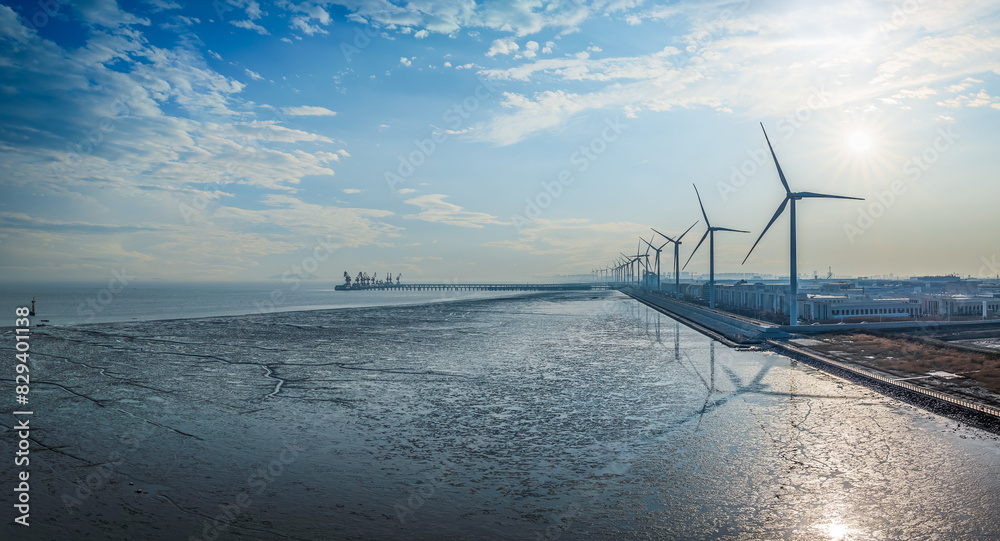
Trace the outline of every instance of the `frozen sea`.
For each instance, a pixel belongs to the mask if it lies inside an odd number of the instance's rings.
[[[1000,539],[1000,443],[998,436],[922,410],[768,352],[731,350],[616,292],[569,292],[412,304],[38,328],[32,334],[32,384],[31,527],[11,526],[12,473],[5,474],[3,539],[952,539]],[[6,420],[1,455],[12,458],[15,439]]]

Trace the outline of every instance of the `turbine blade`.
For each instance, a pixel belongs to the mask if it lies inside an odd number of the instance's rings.
[[[768,145],[778,172],[780,181],[781,181],[786,191],[786,194],[791,194],[789,186],[784,176],[772,147],[767,136],[766,131],[761,122],[761,127]]]
[[[780,205],[775,213],[754,244],[741,264],[745,264],[746,261],[749,257],[753,250],[763,237],[771,226],[782,213],[786,207],[790,197],[786,197]]]
[[[716,231],[727,231],[732,232],[749,233],[749,231],[742,230],[738,230],[726,228],[716,227],[717,228],[712,228]]]
[[[692,252],[687,261],[682,268],[682,270],[686,268],[687,265],[693,257],[693,256],[697,251],[704,241],[708,236],[711,230],[707,230],[703,236]]]
[[[793,195],[803,198],[832,198],[839,199],[860,200],[864,200],[863,198],[851,197],[847,196],[843,196],[824,194],[809,192],[800,192]]]
[[[680,243],[680,241],[696,224],[697,226],[698,221],[697,221],[691,226],[682,234],[678,237],[677,242],[678,243]]]
[[[677,242],[673,239],[653,228],[651,228],[652,230],[670,242]]]
[[[708,226],[708,227],[712,227],[711,226],[701,200],[700,198],[700,194],[698,191],[697,186],[693,184],[694,189],[696,190],[696,194],[698,198],[699,205],[700,205],[703,216],[705,219]]]

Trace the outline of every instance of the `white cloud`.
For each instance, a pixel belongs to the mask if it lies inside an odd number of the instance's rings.
[[[418,206],[421,210],[418,214],[405,215],[404,218],[411,219],[417,219],[430,222],[469,228],[482,228],[486,225],[510,225],[486,213],[467,211],[460,206],[444,201],[448,196],[441,194],[429,194],[404,201],[407,204]]]
[[[282,37],[281,39],[280,37],[280,41],[290,44],[294,43],[293,42],[292,40],[286,37]]]
[[[532,58],[536,56],[539,46],[537,42],[533,41],[528,41],[525,45],[525,47],[521,54],[524,58]]]
[[[429,34],[430,33],[426,30],[420,30],[413,34],[416,39],[422,39],[426,38]]]
[[[493,41],[491,46],[485,55],[491,57],[497,55],[509,55],[519,50],[519,46],[513,39],[507,38],[501,38]]]
[[[937,105],[948,108],[967,107],[979,107],[990,106],[994,108],[1000,108],[1000,98],[991,96],[985,90],[981,90],[977,93],[970,93],[966,95],[960,95],[953,98],[937,102]]]
[[[297,106],[295,107],[287,107],[282,109],[283,113],[290,116],[336,116],[336,112],[323,107],[315,106]]]
[[[498,2],[476,2],[461,0],[428,0],[420,2],[396,3],[363,0],[347,2],[341,1],[335,2],[346,7],[350,12],[346,18],[355,22],[407,34],[414,28],[422,28],[424,32],[451,35],[463,30],[473,38],[480,34],[475,28],[490,29],[514,34],[520,37],[537,33],[547,28],[554,28],[572,32],[589,17],[602,11],[578,2],[568,2],[545,5],[533,0],[518,0]],[[294,12],[300,11],[299,5],[286,2],[285,7]],[[608,6],[602,12],[607,13],[618,9]]]
[[[317,34],[327,34],[328,32],[317,25],[310,23],[311,19],[306,16],[292,17],[291,23],[291,27],[303,33],[310,36]]]
[[[363,191],[359,189],[350,188],[346,188],[341,191],[346,194],[355,194],[360,193]]]
[[[264,27],[257,24],[249,20],[238,20],[236,21],[230,21],[231,25],[242,28],[255,31],[261,35],[269,35],[269,33]]]
[[[781,8],[759,5],[730,12],[725,18],[707,6],[684,4],[642,12],[645,19],[687,18],[692,31],[682,37],[687,53],[670,46],[659,52],[637,56],[591,59],[586,51],[561,58],[536,59],[507,69],[482,69],[480,73],[494,79],[519,81],[535,87],[505,94],[500,109],[492,119],[476,126],[477,138],[507,145],[539,132],[563,127],[570,118],[585,111],[618,110],[634,116],[641,111],[666,111],[675,108],[707,107],[726,114],[783,116],[804,105],[819,86],[825,88],[823,108],[854,104],[905,107],[908,100],[925,100],[944,91],[959,92],[971,86],[965,79],[989,72],[1000,73],[1000,39],[991,25],[999,14],[996,4],[970,1],[961,5],[940,3],[920,7],[920,14],[888,39],[878,31],[878,18],[865,10],[846,10],[836,6]],[[945,107],[993,105],[992,99],[981,96],[960,96],[938,102]],[[493,54],[511,53],[510,40],[490,47]],[[578,82],[603,83],[581,87]],[[823,19],[822,27],[808,24]],[[796,31],[804,26],[812,28],[810,32]]]
[[[245,73],[250,77],[255,80],[263,80],[263,77],[258,73],[249,69],[244,69]]]
[[[412,64],[411,60],[405,57],[400,57],[399,61],[401,65],[408,67],[412,65]]]
[[[408,188],[404,188],[396,191],[396,193],[402,195],[406,195],[414,193],[418,192],[417,191],[416,189]]]

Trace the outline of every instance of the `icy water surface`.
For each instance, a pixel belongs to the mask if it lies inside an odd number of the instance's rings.
[[[3,539],[845,539],[995,539],[1000,537],[1000,443],[995,436],[929,413],[769,353],[731,350],[615,292],[586,292],[437,304],[43,329],[33,336],[33,391],[32,520],[30,531],[3,526]],[[13,438],[6,432],[1,453],[11,457]]]

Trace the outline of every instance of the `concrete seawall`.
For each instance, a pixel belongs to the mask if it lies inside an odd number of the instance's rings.
[[[777,326],[725,313],[671,298],[662,294],[631,287],[621,288],[622,292],[637,300],[685,321],[693,323],[702,328],[697,330],[707,329],[738,345],[759,344],[768,339],[776,339],[789,338],[789,334],[783,331]]]

